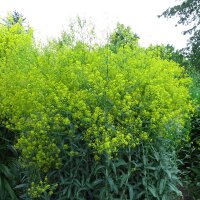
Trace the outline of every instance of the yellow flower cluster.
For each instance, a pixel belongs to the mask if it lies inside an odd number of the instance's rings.
[[[31,132],[26,135],[22,135],[19,139],[17,144],[16,145],[17,148],[20,149],[24,160],[29,161],[28,163],[26,162],[22,162],[24,167],[34,166],[36,164],[38,168],[42,170],[43,172],[47,172],[51,167],[58,169],[60,167],[61,161],[59,157],[60,149],[58,149],[56,145],[53,140],[52,140],[48,137],[47,133],[43,133],[42,131],[36,133],[33,131],[29,131]]]
[[[54,190],[56,189],[58,185],[56,184],[52,186],[48,184],[48,180],[46,176],[44,181],[41,180],[38,184],[37,182],[37,184],[33,182],[32,181],[31,186],[28,190],[28,194],[32,197],[30,198],[37,199],[45,192],[48,192],[49,197],[50,196],[52,195]]]

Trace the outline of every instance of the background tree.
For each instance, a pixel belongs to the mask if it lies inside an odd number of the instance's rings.
[[[123,47],[128,44],[129,45],[132,47],[136,45],[138,45],[138,40],[139,38],[137,34],[133,33],[130,27],[129,26],[127,27],[123,24],[117,23],[117,26],[114,31],[110,36],[110,48],[113,52],[117,52],[117,49],[121,47]]]
[[[150,50],[151,54],[153,51],[153,56],[156,56],[164,60],[172,60],[181,65],[182,66],[188,67],[189,65],[188,59],[185,57],[183,51],[175,48],[175,47],[169,44],[165,45],[151,45],[146,49],[149,53]]]
[[[190,34],[190,37],[188,41],[187,48],[184,49],[184,52],[189,59],[192,65],[198,68],[200,67],[200,59],[199,61],[200,53],[200,5],[200,1],[198,0],[184,0],[179,4],[169,8],[163,12],[161,16],[163,16],[167,18],[178,17],[177,25],[178,24],[186,25],[187,29],[182,33],[185,34]]]

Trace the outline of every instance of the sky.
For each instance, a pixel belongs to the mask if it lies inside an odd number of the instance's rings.
[[[35,37],[43,41],[47,38],[57,38],[63,30],[67,30],[68,24],[78,16],[87,20],[92,21],[95,25],[98,37],[104,38],[106,34],[111,33],[116,26],[116,23],[119,22],[131,27],[133,32],[137,34],[140,38],[140,44],[143,46],[147,46],[151,44],[171,44],[179,49],[186,46],[187,37],[181,34],[185,27],[175,26],[177,20],[173,19],[158,18],[157,16],[162,13],[165,9],[178,3],[178,0],[0,0],[0,17],[5,17],[8,12],[15,10],[24,15],[31,26],[35,31]]]

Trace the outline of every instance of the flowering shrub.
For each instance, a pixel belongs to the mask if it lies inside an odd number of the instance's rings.
[[[72,48],[65,45],[61,47],[55,42],[50,43],[47,47],[43,48],[35,46],[32,40],[32,33],[24,31],[22,27],[17,24],[9,28],[0,25],[0,102],[0,110],[1,122],[8,129],[18,132],[16,147],[21,153],[20,160],[24,168],[36,167],[40,174],[45,175],[50,171],[62,168],[64,160],[82,154],[78,151],[74,151],[74,139],[79,135],[81,141],[87,145],[96,161],[103,155],[107,155],[109,159],[116,159],[122,150],[135,148],[142,143],[147,141],[154,142],[157,138],[170,139],[174,145],[179,144],[182,138],[187,138],[187,133],[183,134],[183,130],[193,110],[188,88],[191,82],[185,71],[174,62],[163,60],[152,56],[153,52],[148,51],[138,46],[131,47],[126,44],[115,53],[109,50],[107,46],[90,48],[86,44],[76,43]],[[41,184],[45,189],[37,189],[39,193],[33,191],[34,183],[28,191],[35,197],[51,187],[45,182]],[[66,152],[65,157],[62,152]]]

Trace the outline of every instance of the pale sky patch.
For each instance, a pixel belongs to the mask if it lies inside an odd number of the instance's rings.
[[[159,19],[157,16],[170,6],[179,3],[175,0],[103,0],[99,1],[95,0],[0,0],[0,16],[4,18],[7,12],[15,10],[23,14],[29,23],[35,30],[36,37],[43,40],[46,38],[58,37],[63,29],[66,29],[69,23],[70,19],[75,19],[77,15],[87,19],[91,18],[97,30],[97,35],[100,37],[112,31],[117,22],[123,23],[127,26],[131,26],[132,30],[139,35],[141,39],[140,41],[141,45],[146,46],[150,44],[172,44],[177,48],[181,48],[185,47],[187,37],[181,34],[185,27],[175,27],[175,20],[168,20],[163,18]]]

